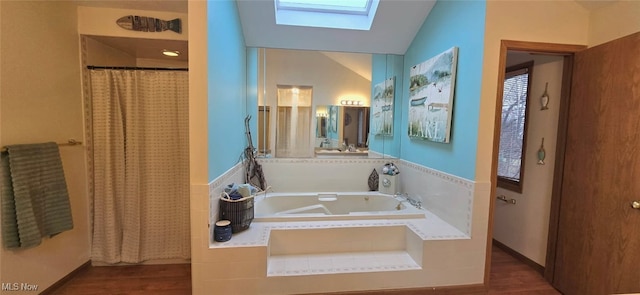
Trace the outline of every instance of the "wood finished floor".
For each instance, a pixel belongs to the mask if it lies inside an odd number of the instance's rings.
[[[544,280],[543,276],[527,265],[523,263],[497,247],[493,246],[492,250],[490,282],[490,288],[488,294],[516,294],[549,295],[562,294],[551,286],[548,282]]]
[[[107,266],[91,267],[85,272],[79,274],[51,294],[60,295],[140,295],[144,294],[161,295],[174,295],[191,294],[191,264],[172,264],[167,265],[113,266]]]
[[[174,295],[191,294],[191,274],[190,265],[186,264],[179,265],[147,265],[143,266],[91,267],[85,272],[79,274],[57,290],[51,294],[60,295],[134,295],[143,294]],[[500,249],[493,247],[492,258],[492,263],[489,294],[537,294],[544,295],[561,294],[548,284],[540,274]],[[445,294],[474,294],[459,290],[455,292],[448,292]],[[396,291],[388,294],[403,294]]]

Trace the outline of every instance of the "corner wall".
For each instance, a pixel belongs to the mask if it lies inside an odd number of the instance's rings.
[[[84,141],[79,43],[76,8],[75,4],[69,1],[1,1],[1,43],[0,72],[2,77],[0,91],[1,100],[0,109],[0,145],[53,141],[62,143],[71,138]],[[74,228],[49,239],[45,238],[39,246],[24,250],[1,250],[1,283],[25,283],[38,286],[37,292],[41,292],[90,259],[90,230],[85,159],[86,154],[83,146],[62,146],[60,150],[70,199]],[[12,294],[35,294],[31,292],[17,291]],[[43,53],[43,43],[48,46],[47,54]]]
[[[189,50],[189,121],[190,179],[190,216],[192,276],[192,294],[206,294],[196,279],[207,271],[197,267],[202,261],[202,244],[208,244],[209,206],[209,173],[208,124],[208,59],[207,38],[208,34],[207,19],[207,2],[198,0],[188,0],[189,25],[192,29],[189,33]]]
[[[482,64],[485,16],[485,3],[481,1],[438,1],[408,49],[404,57],[404,81],[401,106],[402,107],[401,154],[403,159],[424,166],[471,180],[475,179],[476,159],[476,149],[478,137],[477,123],[480,115],[478,109],[480,102],[479,92],[481,88],[482,76]],[[407,134],[408,126],[409,104],[408,74],[413,66],[423,62],[434,56],[443,52],[454,46],[459,48],[452,117],[450,143],[446,144],[417,139],[410,139]]]
[[[482,78],[482,66],[484,42],[486,2],[480,1],[438,1],[435,5],[404,56],[404,64],[401,100],[396,100],[397,106],[402,110],[400,118],[400,141],[401,169],[410,171],[401,175],[402,191],[420,199],[427,209],[472,237],[468,244],[473,245],[465,254],[469,256],[467,284],[482,284],[485,276],[487,226],[489,215],[489,203],[490,183],[485,180],[478,180],[476,173],[478,132],[477,125],[481,115],[479,108],[481,100]],[[409,74],[412,67],[454,46],[458,47],[457,70],[455,85],[451,133],[451,141],[447,144],[409,138],[407,134],[409,109]]]
[[[247,144],[244,125],[244,115],[246,111],[247,75],[247,66],[246,49],[236,2],[228,0],[207,2],[207,17],[208,87],[208,154],[209,158],[208,178],[210,182],[238,163],[243,151]]]

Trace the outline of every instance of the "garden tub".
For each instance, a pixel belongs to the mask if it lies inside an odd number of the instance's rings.
[[[386,219],[400,219],[425,218],[425,211],[412,206],[406,200],[389,195],[376,192],[350,192],[276,193],[272,193],[256,196],[255,205],[255,221],[275,222],[280,221],[304,221],[327,220]]]

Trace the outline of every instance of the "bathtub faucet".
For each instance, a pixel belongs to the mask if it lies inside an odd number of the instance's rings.
[[[407,193],[401,193],[399,192],[394,195],[394,198],[398,198],[403,199],[409,202],[410,204],[418,209],[422,209],[422,204],[420,200],[409,197],[409,194]]]

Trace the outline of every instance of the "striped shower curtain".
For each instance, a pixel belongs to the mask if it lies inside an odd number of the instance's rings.
[[[110,263],[136,263],[157,259],[190,259],[188,119],[188,71],[96,70],[90,70],[92,132],[93,192],[93,227],[92,260]]]

